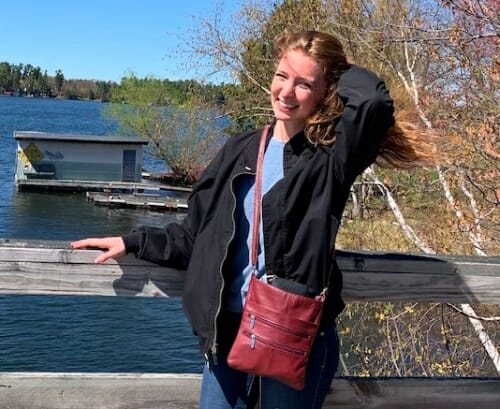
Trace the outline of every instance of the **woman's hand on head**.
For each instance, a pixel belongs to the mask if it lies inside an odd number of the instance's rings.
[[[71,247],[75,249],[96,248],[101,249],[106,251],[100,255],[95,259],[95,263],[102,263],[106,262],[110,258],[116,259],[126,254],[124,240],[118,236],[116,237],[94,238],[89,238],[81,240],[76,241],[71,243]]]

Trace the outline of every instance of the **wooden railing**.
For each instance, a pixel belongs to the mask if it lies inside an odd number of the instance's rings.
[[[138,260],[130,256],[100,265],[93,262],[99,251],[93,250],[72,251],[66,242],[27,242],[0,240],[0,294],[92,295],[117,296],[181,296],[184,276],[180,272]],[[500,257],[474,257],[426,256],[409,254],[348,252],[338,251],[337,258],[344,275],[344,300],[349,301],[390,301],[447,302],[473,304],[500,304]],[[0,372],[0,408],[196,408],[199,390],[200,376],[195,374],[176,375],[170,374],[30,373],[12,373]],[[342,377],[335,380],[324,408],[378,408],[382,409],[417,408],[498,409],[500,405],[500,377],[485,378],[381,378]]]

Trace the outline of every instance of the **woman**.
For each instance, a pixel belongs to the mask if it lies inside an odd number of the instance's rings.
[[[382,80],[369,71],[348,63],[338,40],[326,33],[305,31],[283,35],[276,43],[276,69],[271,86],[271,103],[274,114],[264,160],[262,183],[262,208],[258,268],[258,275],[264,281],[269,274],[284,277],[301,284],[311,296],[318,295],[327,283],[332,259],[330,254],[348,195],[355,178],[380,155],[394,165],[416,160],[418,156],[394,121],[392,100]],[[188,202],[188,213],[181,223],[171,223],[164,228],[143,227],[121,237],[81,240],[73,243],[74,248],[97,247],[106,251],[95,260],[99,263],[132,252],[138,257],[185,271],[184,307],[206,361],[203,374],[200,408],[237,408],[250,407],[249,389],[253,382],[252,376],[230,369],[225,361],[238,327],[250,276],[249,247],[256,160],[261,129],[232,136],[206,169],[194,187]],[[341,274],[333,259],[334,268],[320,330],[315,340],[308,365],[305,389],[297,391],[272,379],[260,378],[260,408],[321,408],[337,368],[339,351],[334,320],[344,306],[340,295],[342,284]]]

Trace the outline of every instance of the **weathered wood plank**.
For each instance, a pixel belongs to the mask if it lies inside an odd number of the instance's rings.
[[[442,302],[496,304],[500,303],[500,257],[467,257],[438,255],[434,256],[399,253],[374,253],[338,252],[338,261],[344,277],[344,298],[349,301],[401,301]]]
[[[17,190],[56,190],[77,192],[98,191],[128,191],[147,190],[151,191],[158,190],[162,190],[175,191],[188,193],[193,189],[186,187],[156,183],[123,182],[119,181],[92,181],[70,180],[40,179],[17,179],[16,184]]]
[[[45,243],[26,243],[2,240],[0,244],[0,294],[38,294],[178,296],[182,295],[183,273],[140,260],[130,255],[117,261],[112,260],[105,264],[97,265],[92,262],[101,251],[95,250],[72,250],[67,242]],[[337,256],[339,264],[344,273],[344,298],[348,301],[407,301],[500,304],[500,257],[474,257],[426,256],[407,254],[371,253],[339,251]]]
[[[500,378],[481,379],[473,378],[456,378],[452,379],[426,378],[389,378],[385,379],[357,378],[346,378],[333,381],[332,392],[327,398],[323,408],[340,409],[446,409],[450,408],[457,409],[469,409],[473,408],[490,409],[498,409],[500,401]]]
[[[0,373],[0,404],[1,408],[18,409],[46,409],[50,408],[67,409],[91,408],[122,409],[161,408],[184,409],[196,409],[198,405],[198,400],[200,377],[196,375],[102,374],[94,374],[86,373],[80,374],[22,373]]]
[[[125,408],[129,409],[142,408],[178,408],[193,409],[197,407],[200,383],[200,375],[146,374],[91,374],[23,373],[0,373],[0,399],[2,406],[10,409],[73,408]],[[327,397],[324,408],[329,409],[425,409],[442,408],[467,409],[473,408],[490,409],[498,409],[500,400],[500,378],[479,379],[475,378],[455,379],[425,378],[374,379],[368,378],[341,378],[334,380],[331,393]]]
[[[58,180],[36,179],[18,179],[16,182],[16,186],[18,190],[54,190],[77,191],[83,192],[86,191],[115,191],[120,190],[129,191],[138,190],[160,190],[158,185],[134,182],[106,181],[92,181],[70,180]]]
[[[36,294],[59,295],[144,296],[181,296],[183,288],[183,273],[138,260],[131,256],[124,257],[119,263],[113,260],[105,264],[97,265],[92,262],[100,251],[74,251],[68,250],[60,251],[52,249],[30,249],[12,248],[11,258],[27,260],[19,261],[8,260],[0,249],[0,294]]]
[[[124,194],[119,193],[115,194],[92,193],[87,192],[87,200],[94,202],[95,205],[104,206],[133,207],[131,208],[152,208],[159,211],[178,211],[183,212],[187,211],[187,199],[181,198],[175,198],[156,195]]]

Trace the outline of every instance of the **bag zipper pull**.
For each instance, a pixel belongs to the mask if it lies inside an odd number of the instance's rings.
[[[251,334],[250,339],[250,347],[251,349],[255,349],[256,342],[256,338],[254,334]]]

